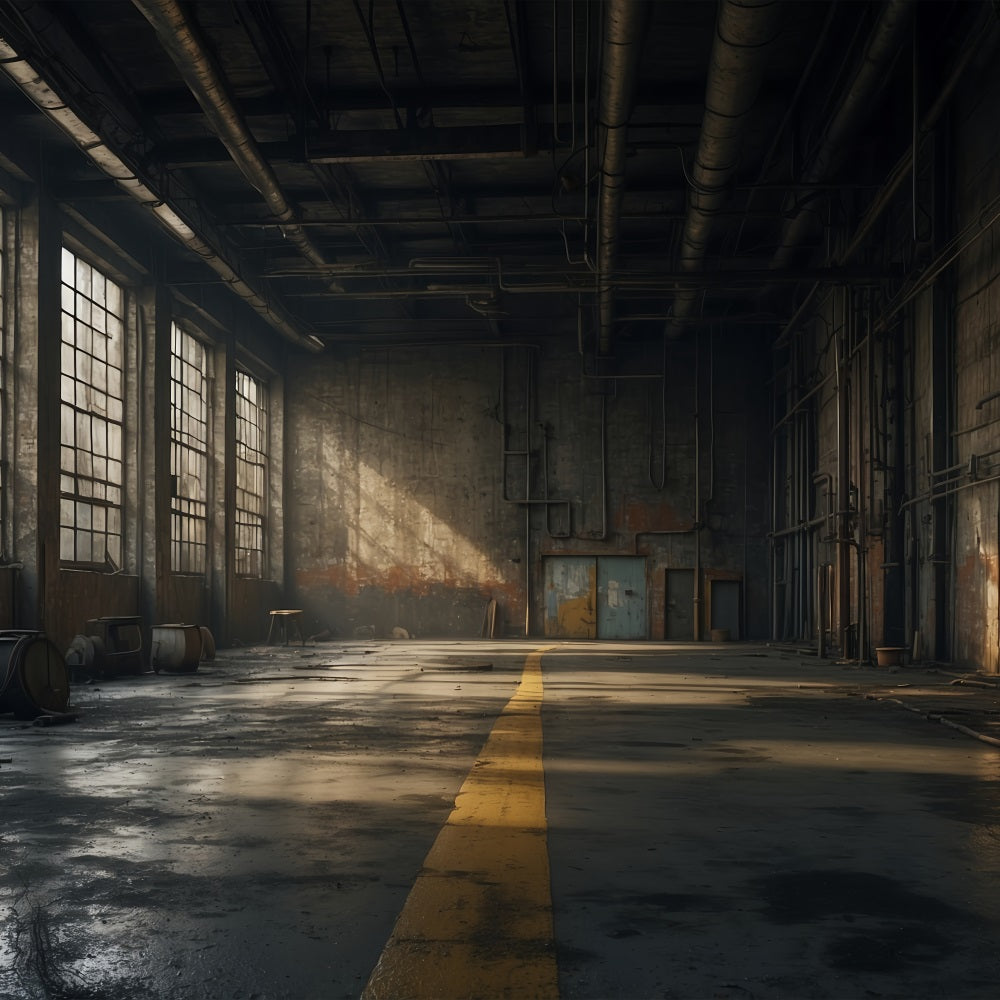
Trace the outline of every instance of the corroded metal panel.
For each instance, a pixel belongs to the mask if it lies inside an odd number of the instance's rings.
[[[545,561],[545,593],[546,597],[545,630],[546,637],[594,639],[597,635],[596,592],[597,586],[597,567],[593,557],[577,557],[567,556],[550,558]]]
[[[597,562],[597,630],[600,638],[626,640],[648,638],[646,605],[646,560],[641,557],[600,557]]]

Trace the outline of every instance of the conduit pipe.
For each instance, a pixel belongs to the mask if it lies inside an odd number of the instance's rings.
[[[196,24],[176,0],[133,0],[134,5],[153,27],[163,48],[172,60],[205,114],[213,131],[226,147],[235,163],[249,182],[262,196],[269,209],[282,226],[283,235],[313,264],[324,265],[328,262],[296,219],[296,214],[281,190],[278,180],[237,107],[221,70],[209,52]]]
[[[829,124],[817,150],[800,180],[803,189],[824,182],[837,166],[837,161],[851,135],[872,108],[872,97],[886,79],[888,67],[899,48],[913,9],[913,0],[889,0],[883,8],[866,47],[862,61]],[[810,223],[811,212],[800,210],[784,227],[780,245],[772,261],[772,270],[787,267],[796,249],[803,241]]]
[[[770,43],[777,32],[780,3],[776,0],[725,0],[720,7],[706,85],[705,110],[697,151],[692,169],[687,214],[680,246],[680,269],[687,272],[700,270],[715,223],[724,206],[730,184],[737,168],[747,117],[757,100]],[[698,296],[696,288],[679,291],[674,301],[674,316],[682,320],[691,314]],[[680,327],[670,323],[671,335],[677,336]]]
[[[229,288],[264,318],[269,325],[296,346],[315,352],[322,350],[322,342],[316,337],[300,332],[292,321],[236,270],[212,244],[198,234],[172,206],[156,191],[97,133],[87,125],[31,64],[19,54],[9,42],[0,37],[0,66],[42,112],[73,140],[84,155],[115,182],[120,188],[151,212],[168,232],[191,250],[223,280]]]
[[[984,7],[983,12],[974,22],[961,48],[960,53],[937,97],[920,123],[919,132],[921,140],[932,131],[947,107],[961,79],[986,39],[992,40],[995,34],[995,19],[990,7]],[[831,259],[834,266],[842,267],[853,258],[889,205],[905,179],[910,175],[917,150],[911,145],[892,169],[877,196],[865,213],[848,245]],[[816,282],[791,319],[785,324],[778,342],[784,341],[795,329],[813,304],[821,284]]]
[[[600,169],[600,189],[598,205],[596,290],[598,303],[599,355],[605,356],[610,353],[613,319],[613,284],[611,278],[618,250],[621,207],[625,192],[626,134],[638,72],[638,62],[646,10],[645,0],[607,0],[599,111],[599,122],[604,149]]]

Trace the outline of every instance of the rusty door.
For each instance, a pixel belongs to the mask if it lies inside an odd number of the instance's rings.
[[[593,557],[560,556],[547,558],[545,562],[545,637],[594,639],[597,633],[596,598],[596,563]]]

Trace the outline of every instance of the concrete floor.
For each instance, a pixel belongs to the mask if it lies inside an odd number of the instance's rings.
[[[543,653],[541,711],[546,827],[537,841],[547,847],[554,941],[536,949],[511,945],[517,902],[469,918],[471,954],[513,952],[519,968],[558,967],[558,983],[497,977],[495,990],[472,987],[444,972],[454,997],[673,998],[994,998],[1000,990],[1000,748],[926,718],[941,715],[980,731],[997,724],[1000,693],[941,673],[841,666],[758,646],[562,643]],[[0,998],[323,1000],[361,996],[428,857],[456,802],[471,801],[470,781],[500,764],[517,786],[536,751],[519,742],[517,764],[503,764],[489,731],[521,685],[525,660],[544,643],[372,642],[229,650],[194,674],[115,678],[73,687],[77,723],[41,729],[0,715]],[[426,963],[444,968],[456,946],[421,945]],[[394,996],[429,995],[402,965]],[[468,879],[473,863],[456,852],[446,875]],[[519,826],[503,803],[491,824]]]

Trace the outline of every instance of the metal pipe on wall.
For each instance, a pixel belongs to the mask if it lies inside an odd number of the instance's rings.
[[[850,455],[849,440],[850,422],[848,374],[844,367],[847,346],[845,329],[847,318],[845,292],[840,296],[841,326],[836,335],[835,360],[837,375],[837,431],[838,521],[837,541],[838,545],[838,612],[841,655],[847,657],[849,653],[848,642],[851,608],[850,589],[850,512],[848,507],[850,491]]]

